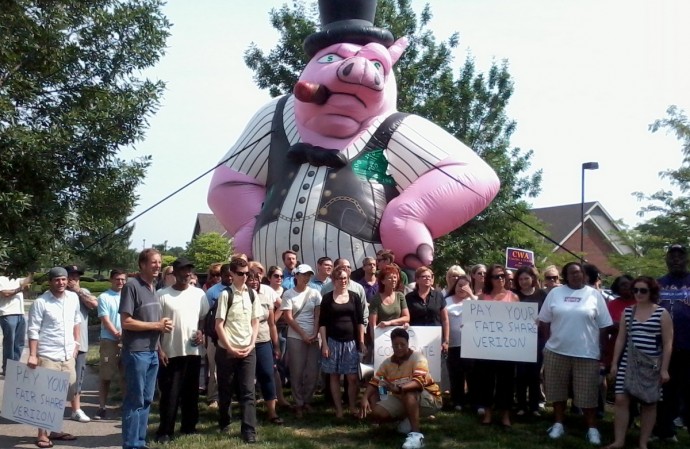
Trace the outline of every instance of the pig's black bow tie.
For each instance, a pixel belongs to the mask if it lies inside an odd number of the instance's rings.
[[[287,153],[287,157],[292,161],[300,164],[307,163],[317,167],[326,166],[333,168],[342,168],[348,164],[348,160],[344,153],[337,150],[328,149],[306,143],[298,143],[291,146]]]

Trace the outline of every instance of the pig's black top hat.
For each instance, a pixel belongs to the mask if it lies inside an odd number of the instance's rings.
[[[394,37],[389,30],[376,27],[373,24],[377,4],[377,0],[319,0],[319,9],[321,21],[321,30],[308,36],[305,40],[303,46],[306,53],[311,58],[319,51],[331,45],[338,43],[350,43],[364,45],[371,43],[378,43],[388,47],[394,43]]]

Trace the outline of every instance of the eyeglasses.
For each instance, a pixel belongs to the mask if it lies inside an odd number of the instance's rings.
[[[250,271],[233,271],[234,274],[238,276],[248,276],[249,272]]]
[[[272,277],[277,279],[282,278],[283,278],[283,275],[279,274],[273,274]]]
[[[433,278],[433,275],[423,275],[418,277],[421,279],[423,279],[428,280]]]
[[[647,294],[651,291],[647,288],[632,288],[632,292],[635,294]]]
[[[506,277],[506,275],[504,274],[495,274],[497,275],[493,275],[490,277],[494,280],[505,279]]]
[[[486,272],[476,272],[475,275],[481,276],[485,276],[486,274]]]
[[[559,278],[559,276],[545,276],[545,279],[549,281],[554,281],[554,282],[558,280]]]

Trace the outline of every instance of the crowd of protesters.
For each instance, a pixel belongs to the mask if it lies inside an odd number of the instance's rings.
[[[672,244],[666,255],[668,274],[658,280],[647,277],[617,276],[611,287],[611,295],[603,295],[598,270],[593,265],[571,262],[562,267],[548,266],[540,273],[532,266],[513,271],[498,263],[448,267],[438,283],[432,268],[423,266],[408,274],[394,263],[395,255],[386,250],[360,261],[360,269],[353,271],[350,260],[321,257],[313,266],[300,262],[296,253],[285,250],[282,267],[267,267],[242,255],[208,267],[203,285],[197,288],[199,267],[182,257],[162,270],[160,253],[150,248],[138,255],[139,273],[129,280],[120,269],[110,272],[111,289],[96,298],[78,285],[82,270],[74,266],[49,270],[49,290],[32,305],[27,326],[23,322],[23,291],[33,279],[0,277],[0,320],[4,334],[3,373],[8,359],[18,360],[23,346],[23,332],[29,333],[29,367],[42,366],[70,372],[72,419],[83,422],[90,420],[79,407],[79,396],[86,350],[88,308],[97,308],[101,324],[99,409],[92,419],[105,419],[111,382],[118,379],[122,393],[122,432],[124,449],[146,447],[148,417],[156,388],[160,393],[160,422],[154,439],[162,445],[175,437],[175,423],[179,410],[182,434],[197,433],[200,393],[204,392],[209,410],[217,410],[219,430],[229,431],[231,396],[237,395],[241,418],[240,436],[247,443],[257,442],[258,426],[256,384],[265,404],[267,425],[284,425],[279,413],[289,411],[299,419],[313,412],[315,392],[322,391],[333,406],[336,418],[345,419],[344,404],[350,415],[371,421],[398,421],[398,430],[407,434],[403,449],[424,447],[419,419],[441,409],[441,379],[431,379],[427,358],[409,348],[408,326],[438,326],[447,370],[447,409],[478,414],[481,425],[493,425],[495,416],[502,427],[511,428],[514,419],[541,418],[547,401],[553,405],[553,423],[547,435],[554,440],[564,436],[568,400],[573,413],[584,415],[589,443],[602,444],[598,426],[608,386],[613,387],[615,430],[610,449],[623,448],[630,417],[640,415],[639,447],[644,449],[652,438],[675,442],[677,421],[689,422],[690,388],[686,380],[690,374],[690,280],[686,247]],[[535,363],[463,358],[462,313],[464,301],[531,302],[538,306],[537,356]],[[625,373],[630,369],[630,345],[658,359],[659,401],[645,402],[629,393]],[[372,360],[374,333],[379,328],[391,328],[392,356],[379,366],[364,391],[360,363]],[[38,431],[37,447],[51,447],[53,440],[77,438],[69,434]],[[60,306],[63,319],[57,320],[50,309]],[[289,401],[283,391],[289,386]]]

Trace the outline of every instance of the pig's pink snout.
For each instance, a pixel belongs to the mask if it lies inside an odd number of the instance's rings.
[[[376,68],[372,62],[364,58],[351,58],[342,62],[337,72],[338,77],[340,81],[350,84],[358,84],[374,90],[381,91],[384,89],[384,80],[382,75]]]

